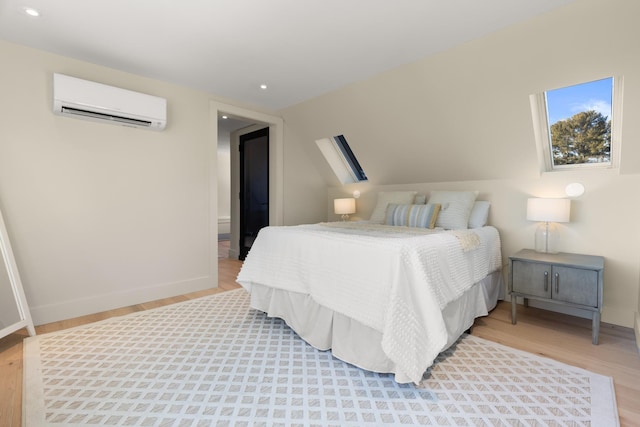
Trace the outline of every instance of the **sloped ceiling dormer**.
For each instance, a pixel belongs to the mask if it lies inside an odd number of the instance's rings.
[[[638,50],[624,32],[632,31],[630,22],[622,22],[613,10],[595,0],[575,3],[413,63],[402,66],[281,111],[296,143],[304,147],[311,162],[329,186],[340,186],[314,144],[316,139],[344,134],[366,173],[370,183],[375,185],[476,180],[535,178],[540,176],[529,96],[546,90],[605,77],[615,69],[622,70],[631,66],[620,53]],[[626,146],[621,172],[638,172],[640,165],[628,153],[634,147]],[[603,34],[583,34],[585,25],[591,28],[617,28],[622,35],[613,39]],[[609,62],[593,55],[594,51],[605,52]],[[574,16],[582,16],[577,23]]]

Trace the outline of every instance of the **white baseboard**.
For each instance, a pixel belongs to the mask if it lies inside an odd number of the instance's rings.
[[[217,287],[217,277],[214,281],[208,276],[185,280],[178,282],[161,284],[119,292],[110,293],[70,300],[48,305],[31,307],[30,310],[34,324],[39,325],[86,315],[156,300],[211,288]]]
[[[218,234],[230,234],[231,219],[230,217],[219,217],[218,220]]]

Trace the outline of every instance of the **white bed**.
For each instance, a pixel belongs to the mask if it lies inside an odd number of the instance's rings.
[[[488,226],[467,230],[433,230],[366,223],[348,222],[282,227],[267,227],[261,230],[236,280],[251,293],[251,306],[272,316],[281,318],[306,341],[318,349],[329,350],[340,359],[370,371],[393,373],[397,382],[419,384],[425,372],[439,353],[455,342],[464,331],[471,327],[475,318],[486,315],[496,304],[502,285],[500,241],[497,229]]]

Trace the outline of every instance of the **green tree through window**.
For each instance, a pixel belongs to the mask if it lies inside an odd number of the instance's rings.
[[[555,165],[563,165],[610,162],[611,136],[611,121],[601,113],[593,110],[588,110],[577,114],[567,119],[556,122],[550,127],[553,160]]]

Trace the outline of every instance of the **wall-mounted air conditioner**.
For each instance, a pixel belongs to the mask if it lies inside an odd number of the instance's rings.
[[[53,110],[56,114],[106,123],[118,124],[131,127],[145,128],[155,130],[163,130],[166,125],[166,99],[94,82],[55,73],[53,79]]]

